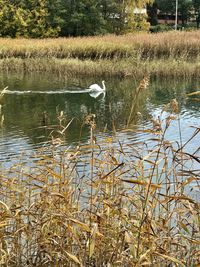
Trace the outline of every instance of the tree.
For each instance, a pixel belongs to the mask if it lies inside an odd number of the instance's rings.
[[[148,20],[150,24],[154,26],[158,24],[158,19],[157,15],[158,11],[158,7],[157,2],[152,3],[154,4],[148,4],[147,6]]]
[[[192,0],[195,12],[196,22],[197,28],[199,28],[200,24],[200,0],[193,0],[193,2]]]
[[[61,36],[71,36],[94,35],[109,33],[115,33],[120,34],[133,31],[146,29],[150,26],[147,22],[147,18],[145,14],[134,14],[134,8],[143,8],[154,0],[0,0],[0,36],[8,36],[15,37],[22,36],[35,38]]]
[[[48,8],[48,4],[47,0],[37,0],[15,1],[10,1],[0,0],[0,35],[3,36],[19,37],[19,36],[39,38],[37,37],[50,37],[57,36],[59,32],[60,28],[57,26],[55,27],[51,25],[50,20],[51,15]]]
[[[26,10],[28,10],[28,14],[29,14],[27,19],[28,27],[28,36],[31,37],[35,38],[44,37],[53,37],[57,36],[60,30],[60,27],[56,25],[51,25],[52,17],[52,15],[49,10],[49,1],[47,0],[25,0]]]
[[[155,1],[157,4],[158,9],[164,13],[169,14],[173,14],[175,13],[175,9],[176,1],[174,0],[175,1],[163,0],[155,0]]]
[[[8,4],[4,1],[1,0],[0,3],[0,36],[8,36],[12,37],[21,36],[26,36],[27,34],[27,23],[26,19],[28,14],[27,11],[19,7],[13,6],[15,5]]]
[[[101,10],[105,24],[106,22],[105,27],[106,31],[115,33],[120,34],[131,32],[139,30],[147,30],[150,26],[148,22],[147,21],[147,15],[143,13],[137,12],[139,13],[135,13],[134,10],[136,9],[139,11],[146,8],[147,4],[153,3],[154,0],[101,0],[100,2]]]
[[[104,22],[105,23],[104,30],[105,32],[114,33],[118,33],[122,27],[123,21],[120,17],[120,12],[121,8],[120,7],[120,3],[117,2],[119,1],[107,0],[101,0],[100,3],[100,8]]]
[[[99,2],[100,1],[92,0],[68,0],[63,3],[63,7],[65,11],[62,15],[63,24],[61,30],[61,35],[68,36],[94,35],[103,33],[104,32],[104,28],[105,22],[103,18],[103,14],[101,12],[101,8]]]
[[[192,4],[191,0],[179,0],[179,4],[178,9],[180,14],[180,18],[182,23],[183,28],[191,16],[191,12]]]
[[[146,5],[153,4],[154,0],[137,0],[139,1],[131,0],[127,0],[126,3],[127,22],[127,25],[128,31],[141,30],[148,30],[150,25],[147,21],[147,14],[145,13],[140,12],[140,10],[144,9],[148,6]]]

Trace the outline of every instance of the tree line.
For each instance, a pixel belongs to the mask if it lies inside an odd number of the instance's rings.
[[[63,36],[83,36],[104,34],[109,33],[122,34],[139,30],[148,30],[150,25],[155,25],[158,23],[157,18],[157,10],[172,15],[175,11],[175,6],[176,0],[0,0],[0,36],[5,37],[18,37],[39,38]],[[195,15],[198,28],[200,21],[200,0],[179,0],[179,12],[181,16],[183,26],[190,17]],[[139,10],[147,6],[149,19],[146,14],[140,14],[134,11],[135,9]]]
[[[133,14],[134,7],[142,8],[154,1],[152,0],[0,0],[0,36],[21,37],[19,36],[36,38],[45,37],[95,35],[109,33],[114,33],[119,34],[133,31],[134,30],[147,29],[149,25],[147,22],[147,17],[143,14]]]

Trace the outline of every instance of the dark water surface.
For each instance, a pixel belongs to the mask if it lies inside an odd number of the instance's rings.
[[[151,119],[159,116],[163,108],[171,99],[176,98],[181,106],[180,118],[181,136],[183,143],[187,141],[192,135],[195,129],[191,126],[200,127],[200,102],[186,97],[186,93],[188,93],[200,90],[200,84],[196,81],[158,80],[151,80],[149,87],[140,94],[135,106],[131,122],[130,129],[135,131],[124,131],[134,98],[134,94],[138,84],[134,79],[106,79],[106,96],[101,95],[96,98],[92,97],[89,93],[76,93],[79,91],[86,89],[90,84],[95,83],[101,84],[101,79],[71,79],[57,78],[52,75],[34,74],[28,75],[10,74],[0,73],[0,92],[6,85],[11,92],[4,95],[1,101],[1,113],[4,117],[4,121],[0,131],[0,161],[9,164],[13,162],[26,151],[26,159],[27,154],[31,156],[44,142],[51,139],[51,135],[52,129],[43,126],[58,125],[57,115],[62,111],[66,117],[66,125],[73,117],[73,121],[68,130],[65,139],[65,146],[73,146],[79,143],[89,143],[90,133],[88,127],[82,124],[85,116],[91,113],[96,114],[97,129],[96,130],[98,138],[102,140],[106,136],[110,136],[115,130],[115,137],[122,142],[133,144],[135,142],[142,141],[146,138],[144,133],[137,133],[137,129],[147,129],[152,126]],[[173,121],[168,131],[167,136],[170,140],[179,141],[180,137],[177,121]],[[200,139],[198,134],[188,145],[188,149],[193,151],[199,147]],[[169,114],[164,112],[162,116],[165,117]]]

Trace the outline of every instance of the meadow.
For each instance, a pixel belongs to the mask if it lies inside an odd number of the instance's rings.
[[[200,41],[200,31],[185,32],[173,31],[154,34],[146,33],[140,33],[118,36],[111,35],[95,37],[40,39],[16,39],[4,38],[0,39],[0,69],[8,71],[20,71],[29,72],[33,71],[46,72],[52,72],[59,75],[72,76],[80,75],[105,76],[117,76],[121,77],[134,76],[138,76],[142,77],[146,74],[160,77],[167,76],[193,78],[200,75],[199,61],[200,49],[199,43]]]
[[[187,147],[191,141],[198,136],[200,131],[199,127],[194,127],[194,132],[185,143],[181,137],[181,131],[178,126],[179,140],[169,141],[167,137],[167,132],[174,120],[180,121],[179,106],[175,99],[165,105],[158,118],[152,118],[152,126],[143,130],[149,137],[145,140],[132,144],[116,141],[114,135],[99,141],[96,135],[96,123],[94,114],[87,115],[82,124],[89,129],[90,137],[89,143],[72,148],[62,146],[70,124],[63,112],[59,113],[57,125],[51,133],[48,145],[38,150],[31,164],[27,164],[19,158],[17,163],[9,168],[1,167],[0,176],[0,208],[0,260],[1,266],[92,266],[98,267],[107,266],[156,266],[161,267],[166,266],[198,266],[200,262],[199,185],[199,146],[192,151]],[[135,106],[140,93],[148,88],[148,78],[144,78],[131,98],[131,106],[126,128],[122,131],[135,132],[130,123],[135,115]],[[163,111],[168,112],[168,117],[163,117]],[[193,93],[187,96],[198,96],[199,93]],[[4,97],[2,92],[1,101]]]

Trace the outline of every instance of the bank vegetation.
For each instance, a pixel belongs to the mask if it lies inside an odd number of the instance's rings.
[[[34,71],[43,72],[52,72],[60,75],[71,76],[75,75],[110,76],[119,76],[123,77],[137,75],[144,76],[144,74],[150,74],[154,76],[194,77],[198,77],[200,73],[199,59],[200,53],[200,31],[185,32],[173,31],[162,33],[153,34],[147,33],[141,33],[118,36],[110,35],[98,37],[55,38],[45,39],[16,39],[4,38],[0,39],[0,69],[8,71],[19,71],[30,72]]]

